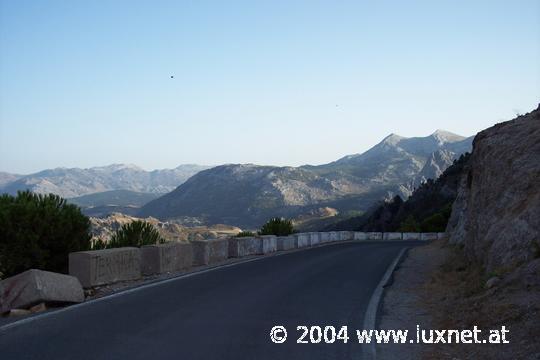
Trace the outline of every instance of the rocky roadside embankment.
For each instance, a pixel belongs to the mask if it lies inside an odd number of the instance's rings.
[[[540,333],[540,227],[540,107],[534,111],[510,121],[496,125],[479,133],[475,138],[471,157],[464,171],[448,227],[449,241],[412,250],[395,275],[394,282],[386,293],[379,328],[415,328],[416,324],[428,324],[431,329],[472,329],[475,325],[484,331],[501,328],[504,324],[509,331],[509,344],[435,344],[418,347],[398,345],[380,347],[380,358],[392,359],[395,353],[392,349],[399,349],[399,359],[433,358],[444,359],[540,359],[540,343],[537,338]]]

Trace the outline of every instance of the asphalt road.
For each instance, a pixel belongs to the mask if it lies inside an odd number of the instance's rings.
[[[176,359],[361,359],[362,350],[356,339],[355,330],[362,329],[365,312],[373,291],[394,259],[405,246],[416,246],[419,242],[398,242],[346,243],[314,248],[221,268],[139,289],[121,296],[106,298],[45,316],[0,331],[0,359]],[[311,326],[348,326],[350,340],[345,344],[339,340],[331,344],[296,344],[302,332],[295,328],[300,325]],[[269,336],[272,326],[284,325],[288,333],[287,341],[281,344],[272,343]]]

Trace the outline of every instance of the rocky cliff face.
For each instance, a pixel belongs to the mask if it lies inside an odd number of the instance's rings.
[[[460,187],[447,230],[450,234],[450,242],[464,245],[465,252],[471,260],[479,262],[486,267],[487,271],[505,271],[540,257],[540,105],[537,110],[510,121],[498,124],[479,133],[474,139],[472,156],[461,180]]]

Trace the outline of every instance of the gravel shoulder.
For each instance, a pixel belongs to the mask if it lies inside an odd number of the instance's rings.
[[[479,266],[468,261],[460,249],[439,241],[411,249],[394,274],[393,282],[386,288],[378,324],[379,329],[396,329],[409,330],[409,338],[416,338],[416,324],[422,329],[442,330],[447,329],[472,329],[475,325],[486,335],[492,329],[500,329],[504,325],[508,331],[509,344],[385,344],[377,346],[377,359],[540,359],[540,342],[536,339],[540,333],[540,265],[540,259],[536,259],[511,271],[495,274],[487,273]]]

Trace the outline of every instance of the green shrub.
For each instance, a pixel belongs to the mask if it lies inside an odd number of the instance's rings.
[[[413,215],[409,215],[403,222],[401,222],[400,226],[397,231],[400,232],[420,232],[420,226],[416,220]]]
[[[263,226],[259,232],[259,235],[267,235],[286,236],[294,233],[294,228],[291,220],[282,218],[272,218],[265,224]]]
[[[243,231],[239,232],[236,236],[237,237],[252,237],[256,235],[253,232],[249,231]]]
[[[449,219],[451,215],[452,204],[448,204],[438,212],[426,218],[421,222],[420,226],[421,232],[444,232],[448,223]]]
[[[145,245],[164,243],[165,241],[155,227],[151,224],[144,221],[137,220],[124,225],[114,233],[110,240],[106,245],[106,248],[133,247],[139,247]]]
[[[20,192],[15,196],[5,194],[0,196],[0,272],[5,278],[32,268],[65,273],[68,271],[68,253],[86,250],[90,249],[90,223],[88,218],[82,214],[77,206],[69,204],[59,196],[51,194],[47,195],[35,194],[28,191]]]
[[[104,241],[100,239],[96,239],[91,242],[91,250],[99,250],[106,249],[107,245]]]

